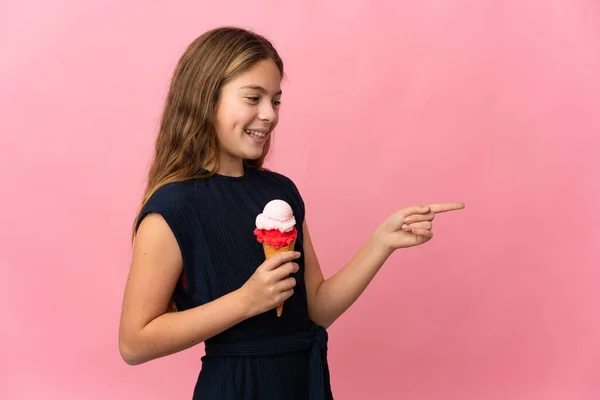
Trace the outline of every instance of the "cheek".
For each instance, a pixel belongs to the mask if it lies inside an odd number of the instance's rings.
[[[256,119],[256,114],[251,107],[239,107],[234,109],[230,109],[227,113],[223,112],[218,118],[218,124],[222,134],[226,135],[239,133]]]
[[[255,108],[246,106],[247,107],[241,107],[236,110],[235,119],[235,125],[241,129],[246,127],[256,119],[257,114]]]

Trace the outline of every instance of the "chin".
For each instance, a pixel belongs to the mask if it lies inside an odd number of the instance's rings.
[[[244,158],[246,160],[257,160],[263,155],[262,151],[261,153],[250,152],[252,153],[247,153]]]
[[[249,160],[256,160],[260,158],[263,155],[264,151],[264,147],[259,148],[252,148],[246,149],[243,154],[243,158]]]

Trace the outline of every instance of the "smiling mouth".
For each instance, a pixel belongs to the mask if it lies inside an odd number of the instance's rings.
[[[254,138],[261,139],[265,138],[267,135],[267,133],[266,132],[251,130],[246,129],[245,132],[247,134]]]

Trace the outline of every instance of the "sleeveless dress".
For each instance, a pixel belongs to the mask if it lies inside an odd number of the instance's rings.
[[[284,175],[263,169],[246,168],[242,177],[215,175],[208,178],[168,184],[162,187],[150,198],[139,217],[138,225],[148,213],[159,213],[166,220],[178,243],[183,259],[183,272],[174,292],[174,299],[179,311],[202,305],[240,288],[265,260],[262,244],[257,241],[254,233],[256,217],[268,202],[275,199],[285,200],[292,207],[298,232],[295,249],[303,253],[303,241],[302,228],[305,212],[303,200],[295,184]],[[297,260],[299,272],[294,275],[297,282],[293,295],[285,301],[282,316],[277,318],[275,309],[248,319],[205,341],[205,354],[192,399],[247,400],[298,400],[332,399],[327,358],[327,331],[309,319],[304,278],[304,255]]]

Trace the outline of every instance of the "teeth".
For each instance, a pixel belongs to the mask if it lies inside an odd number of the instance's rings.
[[[247,134],[261,138],[262,138],[267,135],[266,134],[266,133],[254,131],[249,130],[245,130],[245,131]]]

